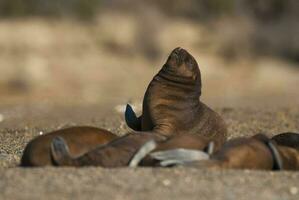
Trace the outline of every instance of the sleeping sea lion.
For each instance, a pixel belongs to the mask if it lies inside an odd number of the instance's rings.
[[[199,68],[195,59],[185,50],[181,48],[177,48],[172,51],[163,67],[150,83],[145,94],[143,106],[143,113],[142,117],[138,119],[133,111],[132,112],[126,111],[126,119],[129,125],[138,132],[134,132],[127,135],[89,152],[79,157],[74,156],[67,150],[67,142],[60,138],[53,139],[52,148],[52,155],[56,165],[70,165],[77,166],[90,165],[108,167],[114,167],[127,166],[130,160],[133,156],[147,141],[152,140],[159,142],[164,141],[177,134],[198,134],[208,139],[203,142],[214,141],[217,149],[225,142],[227,129],[225,124],[222,118],[199,100],[201,93],[201,77]],[[134,119],[132,124],[130,118]]]
[[[113,167],[120,167],[127,166],[134,155],[138,149],[142,146],[148,141],[152,140],[157,141],[163,141],[166,137],[150,132],[143,132],[142,134],[133,132],[121,137],[114,140],[105,145],[100,146],[95,149],[88,152],[81,156],[76,156],[72,154],[69,150],[68,143],[61,137],[55,137],[52,142],[51,147],[51,154],[53,161],[56,166],[90,166]]]
[[[153,158],[157,158],[161,162],[167,163],[167,159],[172,158],[172,164],[174,163],[205,168],[244,169],[253,169],[276,170],[299,170],[299,151],[294,148],[278,145],[272,140],[261,134],[258,134],[250,138],[238,138],[231,140],[224,144],[222,148],[217,152],[211,155],[209,160],[200,158],[198,162],[195,160],[199,158],[195,158],[189,155],[188,151],[185,151],[183,157],[181,154],[176,158],[177,151],[170,151],[163,153],[163,151],[157,152],[151,154]],[[194,151],[191,152],[194,156]],[[279,136],[283,138],[283,135]]]
[[[73,156],[69,151],[68,146],[64,139],[60,137],[54,138],[51,149],[52,149],[52,153],[53,159],[59,165],[76,166],[95,165],[99,165],[105,167],[115,167],[119,166],[128,165],[128,161],[132,162],[132,158],[135,157],[135,152],[144,151],[141,149],[146,149],[148,141],[154,141],[156,145],[152,148],[143,152],[145,152],[144,157],[140,158],[134,158],[139,160],[135,163],[138,164],[143,159],[141,166],[154,166],[158,163],[155,160],[148,157],[144,159],[145,156],[153,150],[153,152],[166,150],[176,148],[201,150],[206,148],[211,141],[207,137],[193,134],[187,134],[177,135],[171,138],[165,140],[161,135],[150,132],[143,132],[142,134],[138,133],[132,133],[120,138],[116,139],[112,141],[107,145],[100,147],[98,147],[97,151],[88,153],[84,156],[79,157]],[[117,160],[112,159],[112,155],[117,154]],[[131,139],[123,140],[127,137]],[[140,145],[139,149],[135,148]],[[109,146],[109,148],[105,148],[105,146]]]
[[[82,126],[83,127],[72,127],[56,131],[43,135],[37,137],[30,141],[25,148],[21,160],[21,166],[40,166],[53,165],[50,153],[50,146],[53,139],[58,136],[63,137],[65,141],[67,141],[69,146],[69,150],[72,155],[81,155],[86,152],[96,147],[107,143],[117,137],[116,135],[106,130],[98,128]]]
[[[212,154],[210,160],[204,161],[199,161],[199,164],[207,164],[208,167],[218,168],[243,169],[261,169],[268,170],[277,169],[281,168],[281,159],[277,153],[276,147],[272,144],[269,144],[270,140],[265,135],[259,134],[249,138],[239,138],[233,139],[224,144],[222,148],[219,151]]]

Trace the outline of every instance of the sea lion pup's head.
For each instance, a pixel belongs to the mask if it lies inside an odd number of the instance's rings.
[[[160,73],[160,75],[165,76],[175,82],[192,83],[199,84],[201,87],[201,76],[199,68],[197,63],[193,56],[184,49],[179,47],[173,50],[169,56]]]
[[[298,150],[299,152],[299,133],[288,132],[284,132],[286,133],[283,133],[276,135],[271,138],[271,140],[275,141],[278,145],[290,147]]]

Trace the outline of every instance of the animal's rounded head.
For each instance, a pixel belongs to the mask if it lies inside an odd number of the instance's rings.
[[[200,71],[197,63],[193,56],[186,51],[185,49],[178,47],[173,50],[169,56],[164,66],[165,70],[171,74],[177,76],[190,79],[190,78],[194,80],[200,79]]]

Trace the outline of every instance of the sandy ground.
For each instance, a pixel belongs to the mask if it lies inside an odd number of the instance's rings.
[[[236,170],[222,171],[185,168],[159,169],[142,168],[136,169],[123,168],[119,169],[85,168],[45,168],[25,169],[17,167],[22,152],[27,142],[35,136],[57,128],[83,124],[107,128],[120,135],[124,134],[128,129],[124,123],[122,114],[118,111],[120,107],[110,106],[104,107],[95,105],[91,106],[76,105],[68,106],[61,106],[45,104],[38,105],[1,106],[2,121],[0,125],[0,144],[1,148],[0,155],[0,199],[199,199],[259,199],[264,200],[299,199],[299,172],[291,172],[241,171]],[[298,107],[277,107],[272,109],[250,108],[235,108],[223,107],[215,109],[225,118],[229,128],[229,137],[248,136],[261,132],[271,135],[286,131],[299,131],[299,112]]]
[[[48,168],[44,169],[16,169],[0,170],[1,181],[0,190],[3,199],[109,199],[124,200],[143,199],[147,200],[154,199],[202,199],[204,200],[213,199],[217,200],[222,199],[236,199],[245,200],[254,199],[273,200],[290,199],[297,200],[299,196],[298,189],[299,173],[280,172],[276,173],[255,171],[210,171],[203,170],[182,168],[170,169],[125,169],[109,170],[97,168],[89,168],[79,169],[67,168],[61,169]]]
[[[24,169],[17,167],[25,145],[34,137],[56,129],[77,125],[90,125],[109,129],[119,135],[125,134],[129,130],[124,123],[122,111],[125,103],[132,102],[140,112],[140,103],[147,85],[151,79],[164,63],[170,51],[177,46],[181,46],[189,50],[199,63],[203,82],[203,101],[218,111],[223,116],[229,127],[229,137],[248,136],[261,132],[272,135],[286,131],[299,132],[299,89],[299,65],[278,58],[252,57],[246,55],[246,46],[236,38],[235,33],[223,28],[228,26],[219,26],[221,31],[209,30],[199,24],[183,20],[171,20],[157,17],[151,21],[160,22],[156,25],[138,18],[116,14],[109,14],[90,24],[81,24],[70,20],[54,21],[46,21],[42,19],[35,19],[8,21],[4,20],[0,21],[0,193],[0,199],[131,199],[246,199],[276,200],[299,199],[299,172],[231,171],[215,171],[200,169],[181,168],[165,169],[147,169],[55,168]],[[227,60],[217,54],[221,42],[227,35],[234,43],[243,56]],[[160,50],[156,59],[146,57],[142,45],[144,41],[150,43],[145,46]]]

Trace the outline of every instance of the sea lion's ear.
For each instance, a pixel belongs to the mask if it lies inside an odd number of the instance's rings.
[[[136,131],[141,131],[141,120],[142,116],[138,117],[136,115],[132,107],[128,104],[127,104],[125,112],[125,120],[127,125],[132,129]]]
[[[66,160],[67,160],[71,159],[68,146],[65,141],[62,137],[56,137],[52,140],[51,147],[51,157],[54,164],[59,166],[62,165],[66,164]]]

